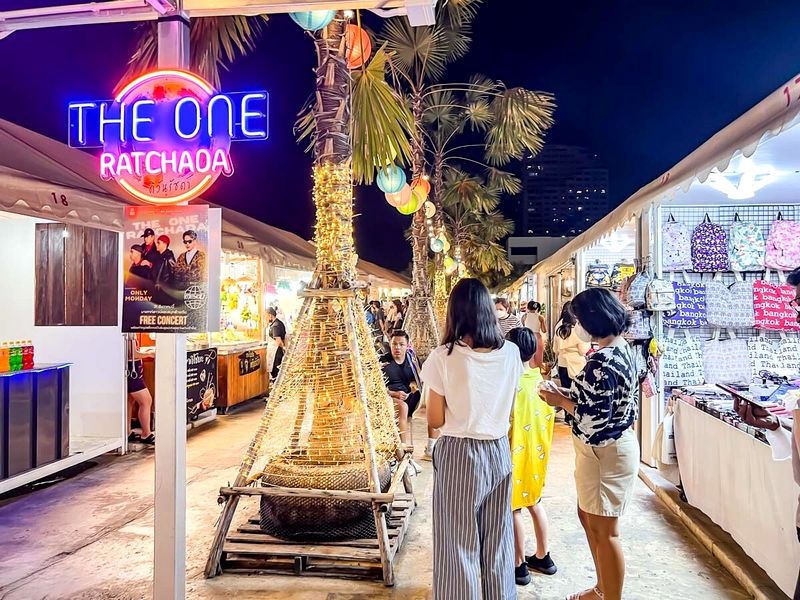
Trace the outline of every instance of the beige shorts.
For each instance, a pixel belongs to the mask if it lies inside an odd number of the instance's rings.
[[[632,494],[639,468],[640,452],[638,441],[633,428],[628,428],[619,439],[605,446],[599,447],[588,445],[573,435],[573,440],[576,456],[575,477],[579,507],[586,513],[603,516],[618,517],[622,515]]]

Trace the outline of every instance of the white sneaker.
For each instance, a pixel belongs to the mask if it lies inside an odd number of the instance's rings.
[[[428,461],[432,461],[433,456],[432,454],[432,450],[427,447],[426,447],[424,451],[424,453],[422,457],[422,460]]]
[[[415,472],[415,474],[418,474],[422,472],[422,468],[415,460],[411,459],[409,463],[409,466],[413,468]]]

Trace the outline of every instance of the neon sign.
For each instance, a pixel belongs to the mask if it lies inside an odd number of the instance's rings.
[[[156,204],[172,204],[187,201],[205,192],[220,175],[231,176],[234,169],[229,147],[232,141],[266,140],[268,136],[268,95],[265,91],[226,93],[219,93],[206,81],[194,74],[177,70],[160,70],[143,75],[126,85],[113,100],[76,102],[69,103],[69,146],[79,148],[102,148],[99,171],[102,179],[113,179],[131,195],[146,202]]]

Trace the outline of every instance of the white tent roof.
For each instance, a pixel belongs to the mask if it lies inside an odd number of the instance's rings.
[[[592,245],[652,205],[668,199],[680,191],[686,191],[693,185],[705,183],[712,171],[725,171],[731,163],[753,155],[760,144],[776,138],[779,134],[795,125],[800,119],[800,74],[790,80],[736,120],[720,131],[665,173],[633,194],[627,200],[585,232],[574,239],[550,257],[540,262],[509,287],[514,288],[521,284],[530,273],[550,274],[566,263],[575,252]],[[714,201],[714,192],[706,184],[696,197],[693,189],[693,202],[712,202],[724,199],[724,194]],[[791,185],[796,202],[798,185]],[[800,161],[790,171],[800,170]],[[792,158],[797,154],[793,150],[788,156]],[[800,141],[792,140],[795,148]]]
[[[0,119],[0,209],[32,216],[120,231],[123,227],[123,206],[140,203],[124,194],[115,183],[102,180],[97,173],[96,159],[88,154],[10,122]],[[270,263],[282,267],[313,271],[315,259],[315,247],[299,236],[264,223],[225,207],[221,207],[223,212],[223,247],[262,256]],[[358,267],[361,276],[381,285],[401,288],[410,287],[407,278],[366,261],[360,261]]]

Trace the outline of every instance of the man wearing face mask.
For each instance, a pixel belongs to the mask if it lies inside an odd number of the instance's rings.
[[[495,306],[499,324],[502,331],[503,337],[505,337],[509,331],[522,326],[518,317],[509,312],[509,303],[507,299],[498,297],[495,301]]]

